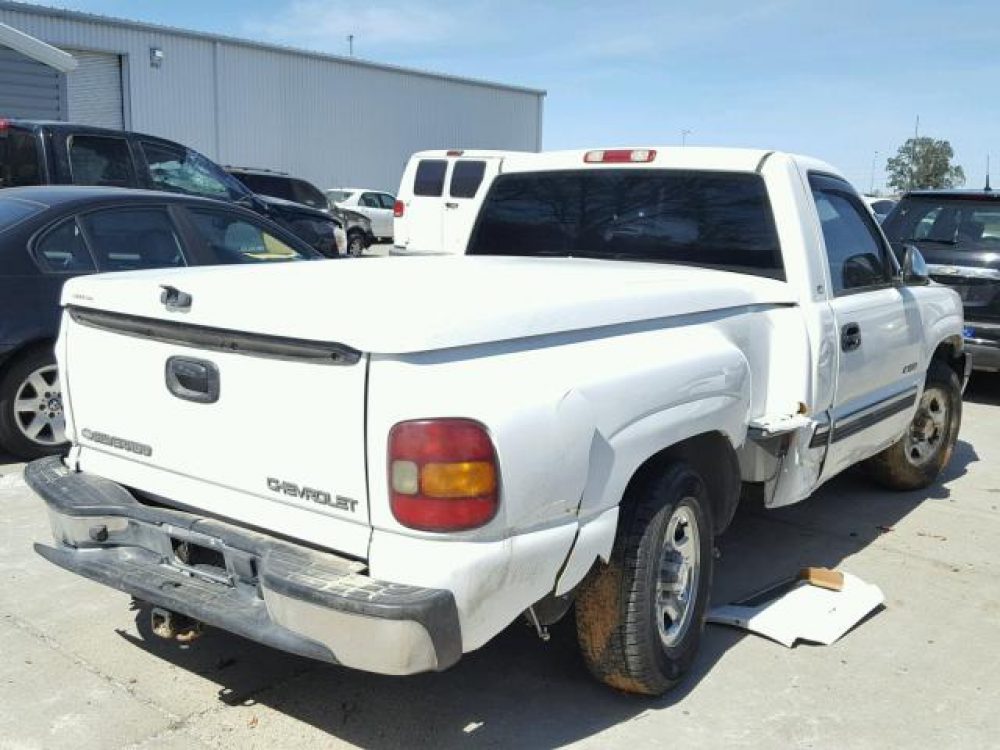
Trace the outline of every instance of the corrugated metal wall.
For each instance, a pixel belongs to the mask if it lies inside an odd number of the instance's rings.
[[[285,170],[315,182],[320,188],[349,184],[396,190],[407,156],[420,149],[453,147],[537,150],[541,145],[541,94],[355,64],[344,61],[158,30],[119,25],[93,17],[38,11],[0,1],[0,21],[61,48],[121,54],[125,91],[124,126],[186,143],[222,163]],[[150,47],[163,49],[163,63],[158,69],[149,66]]]
[[[25,56],[14,50],[0,45],[0,116],[36,119],[61,119],[65,112],[62,75],[56,70]]]

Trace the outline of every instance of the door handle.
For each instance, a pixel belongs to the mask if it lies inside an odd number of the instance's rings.
[[[459,208],[458,207],[459,203],[455,202],[446,202],[445,204],[446,208],[453,209]]]
[[[841,347],[844,352],[853,351],[860,348],[862,341],[860,325],[857,323],[848,323],[843,326],[841,330]]]

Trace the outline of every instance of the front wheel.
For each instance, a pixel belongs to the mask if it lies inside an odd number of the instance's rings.
[[[960,428],[962,413],[962,398],[959,378],[953,370],[940,362],[934,361],[929,369],[924,389],[912,420],[899,440],[866,462],[867,469],[876,481],[890,489],[913,490],[925,488],[935,481],[951,458]]]
[[[586,663],[593,675],[610,686],[633,694],[660,695],[678,682],[694,661],[703,632],[713,573],[713,534],[707,490],[702,478],[686,464],[675,464],[631,490],[623,503],[618,532],[608,565],[598,564],[581,587],[576,600],[577,638]]]

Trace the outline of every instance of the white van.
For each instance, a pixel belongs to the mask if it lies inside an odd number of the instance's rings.
[[[504,157],[525,152],[484,150],[434,150],[414,153],[404,171],[394,208],[393,238],[395,254],[426,253],[460,254],[464,252],[482,199],[500,168]]]

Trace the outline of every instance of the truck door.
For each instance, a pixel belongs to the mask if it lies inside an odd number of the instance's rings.
[[[887,244],[872,217],[848,183],[828,175],[810,174],[809,182],[822,230],[830,277],[830,296],[838,343],[836,388],[828,432],[821,429],[816,438],[828,441],[829,448],[822,475],[825,479],[895,441],[903,433],[913,414],[923,379],[922,328],[919,309],[911,292],[897,281],[897,268]]]
[[[465,252],[468,242],[483,195],[488,189],[499,168],[501,160],[497,158],[477,159],[470,158],[454,160],[450,170],[448,191],[444,201],[442,249],[445,253],[461,254]]]

